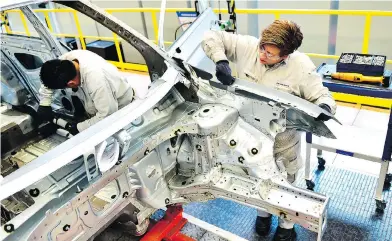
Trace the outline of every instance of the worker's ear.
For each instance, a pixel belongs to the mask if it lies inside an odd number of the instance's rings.
[[[288,55],[287,55],[280,57],[284,60],[286,60],[288,57]]]
[[[76,78],[72,80],[71,80],[67,83],[67,87],[70,88],[77,88],[79,85],[78,80],[77,82]]]

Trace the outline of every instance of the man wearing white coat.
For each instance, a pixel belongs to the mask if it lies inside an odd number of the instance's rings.
[[[38,110],[38,116],[43,120],[51,120],[52,116],[51,107],[53,92],[54,89],[77,88],[82,94],[81,100],[87,113],[90,118],[82,122],[75,124],[70,123],[65,127],[71,134],[75,135],[91,126],[125,106],[132,102],[135,96],[141,97],[147,93],[149,81],[145,81],[131,80],[127,77],[125,73],[121,73],[115,66],[109,63],[99,55],[87,50],[73,50],[61,56],[57,59],[50,60],[44,63],[40,71],[41,84],[40,94],[41,98]]]
[[[296,50],[302,45],[303,35],[298,25],[288,20],[276,20],[263,31],[259,40],[253,36],[237,35],[221,31],[211,31],[206,32],[203,39],[202,46],[207,56],[216,63],[216,75],[218,80],[226,85],[230,85],[234,82],[229,65],[229,61],[236,64],[238,78],[257,83],[290,93],[314,103],[333,114],[336,110],[336,104],[328,89],[323,86],[321,77],[317,74],[315,66],[309,57]],[[294,182],[298,171],[302,165],[300,153],[300,133],[292,129],[288,129],[276,136],[274,146],[274,156],[276,161],[282,161],[288,174],[288,181]],[[287,241],[296,239],[296,233],[294,229],[294,223],[283,219],[279,219],[279,224],[273,240]],[[256,230],[259,235],[264,236],[269,234],[271,223],[271,214],[259,210],[256,222]],[[322,120],[327,121],[327,117]]]

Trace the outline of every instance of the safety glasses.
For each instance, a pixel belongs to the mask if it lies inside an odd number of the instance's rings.
[[[274,54],[267,53],[263,45],[260,44],[259,47],[259,53],[261,53],[265,54],[267,59],[276,60],[280,59],[281,57],[277,55],[272,55]]]

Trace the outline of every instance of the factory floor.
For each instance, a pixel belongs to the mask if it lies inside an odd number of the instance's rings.
[[[330,204],[328,210],[328,227],[322,240],[359,240],[392,240],[392,211],[391,204],[392,196],[389,189],[384,190],[384,199],[388,202],[384,214],[376,214],[374,195],[381,164],[352,157],[329,152],[323,152],[323,157],[327,163],[324,171],[317,170],[317,157],[316,150],[312,148],[311,161],[311,170],[316,186],[314,190],[330,197]],[[221,199],[217,199],[204,203],[191,203],[183,207],[189,221],[181,232],[199,241],[216,240],[259,240],[271,240],[277,225],[277,219],[274,217],[270,236],[260,237],[255,233],[254,226],[257,213],[255,209],[233,202]],[[342,126],[336,124],[331,120],[326,123],[338,138],[340,132],[352,128],[360,131],[364,135],[369,135],[369,139],[355,140],[350,143],[342,143],[342,145],[361,146],[370,151],[381,150],[384,142],[389,118],[389,110],[346,103],[339,103],[335,117],[341,122]],[[108,228],[96,240],[106,240],[131,241],[139,239]],[[297,225],[295,227],[298,234],[297,240],[305,241],[318,239],[316,234]],[[306,189],[304,178],[304,169],[302,167],[295,185]],[[306,148],[305,134],[302,141],[302,155],[305,159]],[[161,217],[164,211],[160,210],[154,217]],[[388,173],[392,173],[391,166]]]

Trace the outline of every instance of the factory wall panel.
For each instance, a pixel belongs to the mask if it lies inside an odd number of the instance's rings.
[[[300,26],[304,37],[302,45],[298,51],[310,53],[328,54],[329,17],[329,15],[304,15],[282,14],[279,19],[285,19],[294,21]],[[261,9],[330,9],[330,1],[273,1],[258,1],[258,8]],[[259,33],[275,20],[275,16],[271,15],[259,14]],[[317,58],[312,58],[313,62],[318,65],[328,60]]]
[[[328,54],[329,30],[330,15],[281,15],[280,18],[293,20],[299,24],[304,35],[303,43],[299,50],[303,52],[312,53]],[[343,52],[362,52],[362,47],[363,33],[365,17],[359,16],[338,16],[336,48],[336,52],[331,54],[339,55]],[[392,26],[392,17],[373,17],[371,25],[371,37],[369,43],[369,53],[382,54],[386,55],[390,60],[392,57],[392,47],[386,26]],[[275,1],[259,0],[256,4],[257,8],[266,9],[330,9],[331,1]],[[250,34],[259,36],[261,31],[275,19],[275,16],[261,14],[257,16],[257,23],[252,23],[256,19],[244,14],[237,14],[237,25],[239,34]],[[154,40],[155,36],[150,13],[145,13],[146,33],[143,27],[141,13],[114,13],[114,15],[147,37]],[[369,2],[361,1],[352,1],[344,0],[339,2],[339,9],[352,10],[392,10],[392,1],[373,1]],[[79,15],[82,26],[83,35],[97,35],[101,36],[112,37],[112,33],[86,17]],[[165,41],[174,41],[174,34],[179,22],[175,13],[166,13],[165,20],[164,35]],[[103,8],[132,8],[139,7],[139,1],[112,1],[92,0],[93,3]],[[62,13],[57,14],[62,33],[76,33],[71,14]],[[125,55],[125,61],[133,63],[144,63],[141,55],[128,44],[122,42]],[[188,1],[169,1],[167,3],[167,7],[172,8],[184,8],[190,6]],[[143,7],[148,8],[158,8],[162,5],[160,1],[141,0]],[[249,6],[255,6],[246,1],[236,1],[236,8],[249,8]],[[329,59],[311,58],[317,66]],[[227,5],[225,1],[221,1],[220,5],[221,9],[226,9]],[[219,6],[217,1],[210,1],[215,9]],[[224,20],[228,19],[228,14],[221,14]],[[156,13],[156,17],[159,22],[159,13]],[[194,7],[194,1],[191,1],[191,7]],[[251,26],[256,26],[256,30],[251,29]],[[177,35],[182,33],[181,28]],[[94,40],[88,40],[89,43]],[[337,60],[329,60],[333,62]]]
[[[174,41],[174,36],[176,28],[179,26],[179,21],[177,17],[176,13],[166,13],[165,15],[164,36],[164,40],[166,41],[170,41],[170,42]],[[168,8],[187,8],[188,6],[187,2],[185,1],[172,1],[168,0],[166,6]],[[147,14],[146,19],[146,23],[150,39],[155,39],[155,37],[152,20],[151,15],[152,14]],[[161,1],[155,1],[143,0],[142,3],[145,8],[160,8],[161,6]],[[156,13],[156,17],[159,24],[160,14],[161,13]],[[181,31],[178,31],[177,36],[181,34]]]
[[[73,15],[73,13],[62,12],[60,13],[56,13],[56,17],[58,21],[60,31],[64,34],[78,34]],[[81,30],[84,36],[99,36],[97,29],[97,24],[95,21],[88,17],[82,14],[78,13],[77,15],[81,26]],[[63,5],[59,4],[55,4],[55,8],[57,9],[61,9],[68,8]],[[86,43],[90,43],[91,42],[96,40],[94,39],[86,39]]]
[[[363,35],[364,29],[365,17],[347,16],[343,17],[339,16],[337,43],[337,54],[344,52],[362,52],[362,47]],[[388,59],[392,59],[392,48],[391,39],[390,26],[392,26],[392,17],[372,17],[369,45],[369,53],[386,55]],[[349,1],[339,1],[340,9],[345,10],[373,10],[392,11],[392,1]],[[392,70],[392,64],[388,64],[387,68]]]
[[[17,13],[9,13],[7,17],[8,17],[10,23],[11,23],[10,27],[11,27],[13,31],[24,32],[24,28],[19,14]],[[28,26],[31,27],[32,27],[32,25]]]
[[[157,37],[154,32],[151,13],[112,13],[115,16],[151,40],[155,40]],[[176,28],[179,26],[179,22],[175,13],[166,13],[165,16],[164,37],[165,41],[174,41],[174,36]],[[102,8],[139,8],[139,1],[102,1],[100,0],[96,1],[92,0],[93,3]],[[144,60],[138,51],[129,44],[122,41],[123,49],[125,57],[124,61],[134,63],[145,64]],[[184,8],[188,7],[187,2],[173,1],[167,1],[167,8]],[[158,1],[141,1],[143,8],[160,8],[162,2]],[[101,36],[112,36],[111,32],[102,26],[98,26],[98,34]],[[143,26],[142,19],[142,14],[145,16],[146,32]],[[156,13],[156,18],[159,23],[159,13]],[[181,31],[178,31],[177,36],[181,34]],[[169,45],[165,46],[169,48]]]
[[[130,26],[146,37],[147,37],[143,27],[142,20],[142,13],[125,13],[118,12],[112,13],[114,16]],[[131,45],[125,41],[119,38],[124,52],[123,61],[132,63],[145,64],[145,62],[141,54]],[[139,8],[138,1],[104,1],[100,0],[96,1],[92,0],[94,4],[101,8]],[[113,37],[113,33],[105,27],[97,23],[97,30],[100,36]],[[148,16],[145,17],[148,18]]]
[[[12,12],[7,15],[10,25],[10,29],[11,27],[12,31],[21,32],[25,32],[25,28],[24,27],[19,13]],[[31,36],[35,36],[38,37],[38,33],[35,30],[32,24],[26,19],[27,26],[31,35]],[[45,19],[44,18],[43,14],[38,14],[38,15],[41,19]]]
[[[256,15],[251,15],[237,14],[237,33],[242,34],[251,34],[249,30],[249,25],[256,25],[256,27],[258,23],[254,23],[249,21],[255,19],[251,17],[250,18],[247,16],[258,16]],[[249,4],[248,1],[236,1],[236,8],[241,8],[241,9],[245,8],[249,8]],[[220,5],[221,9],[227,9],[227,6],[226,1],[221,1]],[[226,20],[230,19],[228,14],[222,14],[222,20]],[[218,8],[218,4],[214,4],[215,8]]]

